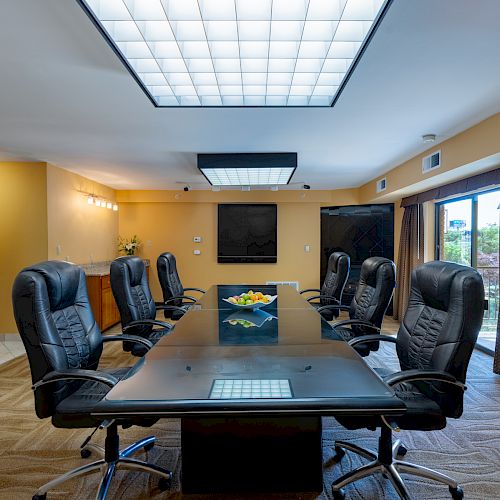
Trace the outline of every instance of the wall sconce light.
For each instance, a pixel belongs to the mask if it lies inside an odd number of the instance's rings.
[[[83,192],[84,196],[86,196],[88,205],[94,205],[97,207],[106,208],[113,211],[118,212],[118,204],[112,201],[97,197],[94,193]]]

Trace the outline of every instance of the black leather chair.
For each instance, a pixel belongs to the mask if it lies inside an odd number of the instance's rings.
[[[348,279],[350,270],[350,259],[349,255],[343,252],[334,252],[329,257],[326,275],[321,289],[305,289],[298,292],[302,294],[314,292],[319,292],[319,295],[315,295],[307,298],[311,305],[318,309],[323,306],[327,306],[341,303],[342,294]],[[331,321],[339,315],[339,310],[334,308],[323,309],[321,314],[327,321]]]
[[[389,478],[401,498],[409,500],[410,494],[399,474],[401,472],[432,479],[447,485],[454,500],[463,498],[463,492],[455,480],[439,472],[398,459],[407,452],[398,440],[392,445],[392,429],[427,431],[444,429],[447,418],[459,418],[463,411],[463,394],[468,364],[481,327],[483,315],[484,293],[482,278],[475,269],[448,262],[437,261],[424,264],[413,271],[408,307],[396,338],[391,336],[370,335],[352,340],[351,346],[381,340],[395,343],[401,371],[391,374],[383,370],[378,370],[385,381],[406,404],[408,410],[403,416],[386,418],[336,418],[342,425],[349,429],[381,427],[378,452],[368,451],[349,443],[336,441],[337,458],[341,458],[347,449],[372,461],[368,464],[337,479],[333,484],[333,498],[344,498],[342,487],[375,472],[381,472]]]
[[[180,279],[177,269],[175,256],[169,252],[163,252],[157,259],[157,269],[158,277],[162,291],[164,303],[179,307],[181,310],[166,309],[164,312],[165,316],[174,320],[180,319],[190,306],[196,302],[196,298],[185,293],[194,291],[204,294],[205,290],[198,288],[184,288]]]
[[[60,428],[92,428],[101,426],[107,430],[105,449],[88,442],[82,445],[82,457],[87,457],[92,450],[102,455],[100,459],[68,472],[40,487],[34,496],[33,500],[44,500],[48,491],[69,479],[106,468],[101,481],[97,498],[104,499],[116,468],[130,469],[151,472],[159,475],[162,489],[169,487],[171,474],[168,470],[130,457],[134,452],[153,447],[155,437],[149,437],[131,445],[123,450],[119,451],[118,422],[114,421],[103,422],[92,416],[95,406],[118,381],[130,375],[135,367],[97,370],[104,342],[117,341],[126,341],[143,344],[147,349],[152,346],[148,340],[130,335],[123,335],[103,337],[96,323],[88,300],[85,275],[80,268],[67,262],[49,261],[26,268],[19,273],[14,282],[12,295],[15,320],[26,350],[32,375],[36,414],[41,419],[51,417],[53,425]],[[121,426],[140,425],[150,426],[155,420],[142,421],[120,421]]]
[[[349,319],[332,323],[333,330],[345,340],[349,341],[356,337],[370,333],[380,332],[381,325],[392,296],[395,285],[395,265],[391,260],[381,257],[370,257],[363,262],[360,273],[360,279],[350,306],[323,306],[318,309],[319,313],[332,308],[349,311]],[[360,355],[365,356],[369,354],[371,350],[377,350],[379,346],[376,342],[369,344],[357,345],[356,349]]]
[[[110,268],[110,282],[113,295],[120,313],[122,331],[148,339],[153,345],[163,336],[169,333],[173,327],[170,323],[156,320],[156,309],[182,310],[180,308],[172,305],[158,304],[154,302],[149,286],[146,268],[143,260],[135,256],[122,256],[112,262]],[[131,351],[133,355],[140,356],[144,355],[147,351],[143,346],[124,341],[123,347],[125,351]]]

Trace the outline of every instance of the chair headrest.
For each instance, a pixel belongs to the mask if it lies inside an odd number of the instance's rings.
[[[163,252],[165,253],[160,254],[158,258],[158,262],[163,263],[165,266],[167,271],[169,271],[176,268],[176,259],[174,255],[172,253],[168,252]]]
[[[145,266],[144,261],[140,258],[136,256],[124,256],[116,258],[111,264],[111,266],[119,269],[127,269],[130,279],[130,285],[135,286],[140,285],[142,277],[145,271]]]
[[[47,290],[51,311],[61,310],[75,303],[76,296],[80,282],[81,276],[83,272],[81,268],[72,263],[60,261],[47,261],[27,267],[20,272],[27,272],[36,273],[44,279]]]
[[[337,273],[338,271],[338,266],[341,259],[345,259],[350,260],[349,255],[343,252],[335,252],[330,255],[328,262],[328,270]]]
[[[359,284],[365,284],[374,288],[376,287],[378,271],[386,267],[389,272],[392,271],[392,278],[395,274],[395,267],[393,262],[389,259],[382,257],[377,256],[373,257],[370,257],[363,261],[360,272]]]
[[[477,271],[469,267],[450,262],[442,261],[432,261],[418,267],[413,271],[412,282],[417,288],[425,304],[435,309],[446,311],[448,309],[454,280],[460,276],[464,277],[471,275],[477,278]]]

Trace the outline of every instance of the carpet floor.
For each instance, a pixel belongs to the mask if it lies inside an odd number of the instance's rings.
[[[464,489],[466,499],[500,499],[500,377],[492,374],[492,358],[479,352],[474,352],[469,369],[464,414],[459,420],[450,419],[445,430],[430,432],[401,432],[401,437],[409,450],[406,459],[436,469],[457,479]],[[38,420],[34,412],[29,366],[25,355],[0,365],[0,500],[30,499],[37,487],[61,473],[93,459],[82,460],[79,455],[79,446],[88,434],[88,430],[67,430],[53,428],[49,420]],[[112,499],[177,499],[183,497],[180,491],[180,420],[166,418],[149,429],[135,427],[120,432],[122,446],[150,434],[157,436],[157,444],[150,452],[138,456],[168,468],[174,472],[173,488],[168,492],[159,492],[156,478],[143,473],[117,472],[108,497]],[[332,418],[325,418],[323,422],[324,490],[319,499],[331,499],[331,482],[340,475],[361,464],[364,460],[348,452],[339,465],[333,459],[333,444],[335,439],[347,440],[372,449],[376,449],[378,434],[369,430],[347,431]],[[397,497],[390,483],[378,474],[346,487],[346,499],[392,499]],[[82,500],[94,498],[99,478],[95,474],[70,481],[49,493],[47,499],[77,499]],[[423,479],[405,476],[409,488],[414,498],[435,500],[449,498],[448,488]],[[101,366],[125,366],[134,360],[121,351],[119,345],[106,345]],[[382,366],[399,369],[392,344],[385,346],[370,356],[369,363],[374,366]],[[316,497],[309,494],[297,495],[275,494],[271,495],[203,495],[201,498],[301,499]],[[100,430],[92,441],[103,444],[104,432]],[[221,481],[225,474],[221,470]]]

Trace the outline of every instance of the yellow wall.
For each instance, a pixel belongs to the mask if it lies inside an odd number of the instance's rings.
[[[44,163],[0,163],[0,234],[2,241],[0,248],[0,334],[7,333],[13,333],[17,331],[12,312],[11,293],[13,280],[19,271],[24,267],[47,259],[47,209],[46,186],[46,167]]]
[[[48,253],[49,259],[56,259],[69,260],[76,263],[87,263],[93,260],[94,262],[114,259],[117,254],[118,222],[118,213],[106,208],[101,208],[87,204],[87,193],[93,193],[113,202],[117,199],[114,190],[78,175],[51,165],[47,165],[47,200],[48,222]]]
[[[434,145],[423,153],[416,156],[360,187],[359,192],[360,203],[377,202],[382,203],[386,200],[392,200],[430,189],[460,179],[472,176],[483,171],[491,170],[500,166],[500,112],[489,118],[439,144]],[[431,172],[422,174],[422,158],[438,150],[441,150],[441,167]],[[387,190],[381,193],[376,194],[376,181],[384,176],[387,180]]]
[[[283,192],[256,191],[252,193],[232,191],[215,193],[204,191],[183,193],[176,199],[179,192],[159,191],[153,192],[118,192],[118,200],[135,200],[120,203],[119,222],[120,235],[127,238],[135,234],[143,241],[140,255],[152,261],[151,288],[156,299],[161,299],[161,293],[156,274],[156,260],[159,254],[170,250],[177,258],[178,269],[184,286],[193,286],[205,288],[217,283],[263,283],[268,280],[277,281],[298,281],[301,288],[317,287],[319,283],[320,267],[320,206],[357,203],[356,190],[344,190],[332,196],[331,192],[307,192],[303,198],[299,191]],[[217,202],[276,202],[278,206],[278,262],[274,264],[217,264]],[[202,243],[193,243],[193,236],[202,236]],[[201,255],[193,255],[193,249],[201,249]],[[310,253],[304,251],[304,245],[310,245]],[[147,201],[166,199],[170,201]]]

